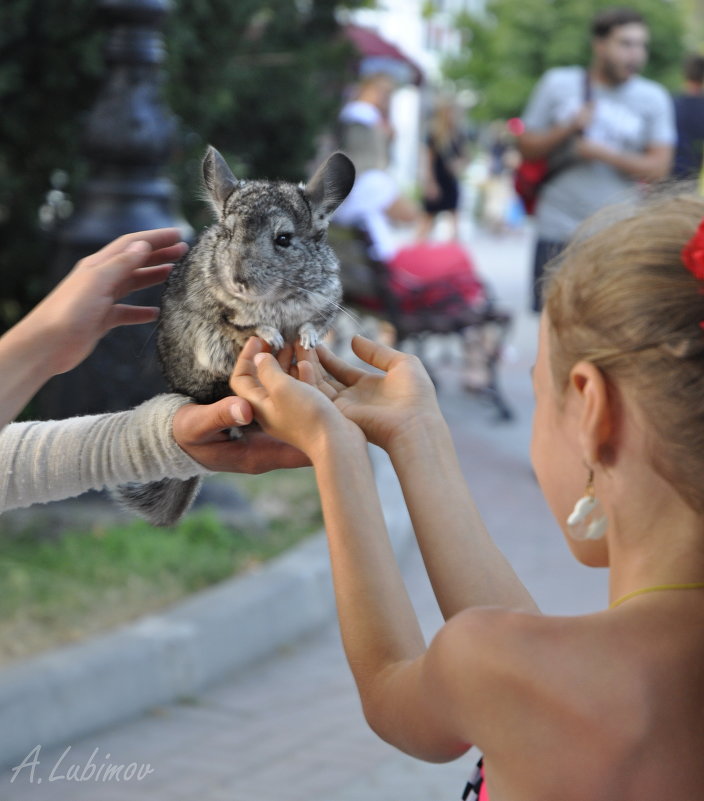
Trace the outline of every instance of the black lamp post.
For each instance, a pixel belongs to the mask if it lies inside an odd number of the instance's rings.
[[[175,136],[175,123],[161,96],[165,50],[161,30],[170,0],[97,0],[107,29],[105,46],[106,76],[95,104],[87,117],[83,139],[84,152],[90,164],[90,175],[78,201],[75,213],[58,232],[53,277],[58,282],[77,261],[124,233],[168,226],[179,226],[188,240],[193,232],[179,213],[174,185],[162,174],[172,152]],[[40,395],[40,411],[46,418],[125,409],[164,389],[155,356],[153,326],[131,326],[110,332],[86,361],[75,370],[52,380]],[[160,287],[140,293],[136,302],[159,305]]]

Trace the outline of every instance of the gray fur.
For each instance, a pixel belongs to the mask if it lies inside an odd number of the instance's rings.
[[[162,370],[172,391],[188,395],[200,403],[211,403],[231,393],[228,381],[240,350],[251,335],[260,336],[276,350],[299,339],[304,348],[315,348],[334,320],[342,295],[338,261],[325,238],[330,216],[351,190],[355,175],[353,163],[342,153],[333,153],[304,187],[282,182],[237,180],[216,148],[209,147],[203,163],[204,184],[218,219],[173,271],[164,290],[157,343]],[[195,494],[193,481],[168,480],[145,485],[126,484],[115,491],[118,500],[156,525],[171,525],[184,513]]]

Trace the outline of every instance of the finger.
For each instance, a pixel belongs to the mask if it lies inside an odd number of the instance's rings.
[[[352,350],[358,357],[367,363],[385,372],[387,372],[400,362],[408,358],[405,354],[390,347],[368,339],[360,335],[355,335],[352,340]]]
[[[178,243],[182,237],[180,229],[176,228],[161,228],[126,234],[114,240],[95,253],[82,260],[82,264],[88,267],[95,266],[119,253],[123,252],[136,242],[145,242],[149,251],[167,248]],[[162,262],[170,259],[160,258]]]
[[[155,266],[136,269],[124,283],[118,289],[119,296],[124,296],[132,292],[158,285],[164,282],[168,277],[174,268],[174,264],[162,264]]]
[[[109,244],[101,251],[107,255],[111,255],[127,248],[133,243],[137,241],[143,241],[149,244],[150,250],[158,250],[176,245],[182,240],[182,234],[179,228],[160,228],[126,234]]]
[[[101,272],[111,283],[117,293],[119,287],[125,286],[136,270],[143,267],[150,252],[149,244],[140,240],[132,243],[124,250],[108,259],[92,265],[91,269]],[[83,262],[80,267],[85,267]]]
[[[210,404],[204,405],[192,403],[184,407],[179,424],[179,434],[189,442],[200,443],[230,439],[227,430],[234,426],[246,425],[252,421],[253,413],[250,404],[243,398],[232,396]]]
[[[316,376],[317,384],[320,389],[324,384],[328,388],[332,387],[335,395],[347,387],[347,385],[342,383],[336,379],[326,370],[319,357],[318,349],[323,353],[327,353],[332,356],[335,355],[323,345],[318,348],[302,352],[306,355],[302,360],[310,364]],[[365,375],[364,371],[360,371],[361,375]],[[341,364],[344,365],[344,361],[340,360]]]
[[[349,386],[355,383],[363,377],[369,375],[367,371],[349,364],[335,354],[324,346],[319,346],[317,349],[319,360],[324,369],[334,378],[340,382],[345,386]]]
[[[115,304],[110,310],[106,319],[106,331],[119,326],[143,324],[153,322],[159,317],[159,308],[148,306],[137,306],[122,304]]]
[[[288,373],[290,371],[293,358],[293,346],[289,344],[285,344],[283,348],[278,353],[276,358],[283,371]]]
[[[265,398],[267,394],[259,380],[256,366],[253,360],[254,356],[263,352],[264,344],[262,340],[256,337],[251,337],[246,343],[239,355],[230,378],[230,386],[237,395],[243,397],[252,402],[257,402]]]
[[[280,379],[288,377],[284,371],[283,371],[276,358],[270,353],[261,352],[255,355],[253,359],[259,380],[265,388],[274,387],[280,383]]]
[[[234,375],[249,374],[256,374],[256,369],[253,362],[254,356],[263,351],[265,343],[257,337],[250,337],[245,344],[238,357],[234,370]]]
[[[298,379],[312,386],[318,386],[318,375],[312,364],[306,360],[302,362],[298,363]]]
[[[180,260],[188,251],[189,248],[186,242],[180,242],[176,244],[168,247],[153,250],[146,263],[147,267],[168,262],[175,262]]]
[[[319,389],[325,396],[334,401],[339,393],[330,383],[323,378],[310,362],[305,361],[300,363],[298,367],[298,379]]]

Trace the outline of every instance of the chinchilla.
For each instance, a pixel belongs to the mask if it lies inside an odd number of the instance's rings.
[[[198,403],[211,403],[232,393],[228,381],[238,355],[248,338],[256,334],[276,350],[299,339],[304,349],[315,348],[335,318],[342,295],[338,260],[325,238],[330,216],[351,190],[355,176],[354,164],[342,152],[331,154],[305,186],[276,181],[237,179],[219,152],[209,146],[203,162],[204,187],[217,218],[173,271],[164,290],[157,339],[159,359],[170,390],[190,396]],[[200,478],[186,480],[170,479],[145,484],[133,483],[120,486],[112,495],[121,503],[156,525],[172,525],[186,512],[199,489]]]

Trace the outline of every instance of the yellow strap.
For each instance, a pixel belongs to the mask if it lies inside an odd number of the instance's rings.
[[[636,590],[625,595],[610,604],[609,608],[612,609],[618,606],[628,600],[639,595],[654,592],[670,590],[704,589],[704,582],[696,582],[694,583],[657,585]]]

